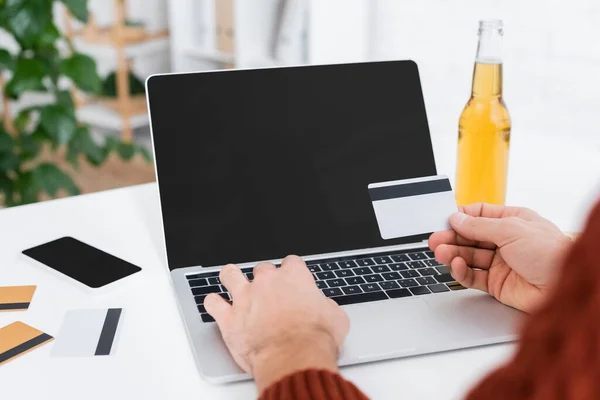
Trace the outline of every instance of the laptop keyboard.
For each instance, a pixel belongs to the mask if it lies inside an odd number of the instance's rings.
[[[340,305],[345,305],[399,298],[426,295],[466,289],[452,278],[447,267],[438,263],[434,258],[433,253],[427,249],[409,250],[322,260],[312,260],[307,262],[307,266],[313,275],[317,286],[325,296],[331,298]],[[231,302],[230,295],[219,279],[219,271],[187,275],[187,279],[203,322],[214,322],[214,320],[206,311],[203,304],[206,296],[211,293],[216,293]],[[248,280],[253,281],[252,267],[241,268]]]

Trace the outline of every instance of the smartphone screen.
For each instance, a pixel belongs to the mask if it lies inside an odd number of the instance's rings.
[[[43,264],[92,288],[99,288],[140,271],[139,267],[71,237],[65,237],[25,250],[22,253]]]

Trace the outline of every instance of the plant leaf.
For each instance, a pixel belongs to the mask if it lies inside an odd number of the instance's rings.
[[[83,22],[87,22],[89,17],[87,5],[87,0],[61,0],[66,6],[73,15],[78,19]]]
[[[53,47],[56,40],[60,37],[60,32],[52,21],[46,27],[39,37],[38,37],[36,42],[36,46],[42,48],[49,47]]]
[[[15,205],[20,205],[33,203],[37,201],[39,189],[36,185],[36,183],[33,178],[33,175],[31,171],[29,171],[19,174],[17,174],[16,178],[13,182],[13,191],[18,194],[19,200],[14,202]]]
[[[19,111],[16,116],[14,120],[14,124],[18,131],[24,131],[28,129],[30,125],[31,121],[31,113],[35,111],[40,111],[43,106],[30,106]]]
[[[15,63],[13,57],[10,52],[9,52],[5,49],[0,49],[0,70],[4,70],[4,69],[12,71],[14,69]]]
[[[19,158],[15,155],[14,150],[15,144],[13,138],[7,133],[2,129],[0,132],[0,173],[4,173],[17,170],[19,166]]]
[[[145,146],[140,145],[139,147],[139,151],[142,156],[146,161],[151,163],[153,160],[152,154],[150,152]]]
[[[14,185],[12,181],[6,174],[1,174],[0,172],[0,193],[4,194],[4,201],[5,205],[10,206],[12,205],[13,197],[13,187]]]
[[[0,154],[5,153],[12,152],[14,148],[14,141],[12,137],[8,133],[3,130],[5,129],[0,129]]]
[[[42,163],[37,166],[31,171],[33,180],[34,187],[36,187],[50,196],[55,197],[59,189],[64,189],[69,195],[76,195],[81,193],[79,189],[69,175],[68,175],[58,168],[55,164],[49,163]]]
[[[44,107],[40,114],[40,126],[47,134],[51,139],[54,145],[57,146],[68,143],[71,140],[75,133],[77,128],[75,117],[66,107],[56,104],[52,104]]]
[[[70,109],[74,109],[75,105],[70,91],[64,90],[62,90],[57,93],[57,100],[58,104]]]
[[[35,158],[38,154],[41,147],[40,141],[36,140],[36,136],[34,134],[20,133],[19,137],[20,157],[23,162],[29,161]]]
[[[19,166],[19,158],[12,152],[7,152],[5,153],[0,153],[0,172],[5,173],[11,171],[17,171]]]
[[[117,151],[121,158],[125,160],[129,160],[134,156],[135,152],[135,148],[133,144],[131,143],[124,142],[120,142],[117,147]]]
[[[99,93],[101,88],[101,80],[97,72],[96,62],[89,56],[79,53],[74,53],[71,57],[63,60],[60,65],[60,71],[69,78],[81,89],[88,92]]]
[[[46,0],[5,0],[2,9],[2,22],[6,29],[12,34],[23,49],[28,49],[32,48],[46,27],[53,18],[52,7],[53,2]]]
[[[14,99],[18,98],[23,92],[30,91],[46,91],[42,81],[48,71],[45,65],[40,60],[35,58],[29,59],[21,57],[16,62],[13,76],[6,86],[5,91],[8,96]]]
[[[77,130],[73,139],[69,142],[67,156],[71,159],[68,161],[74,160],[75,164],[77,164],[77,159],[79,154],[84,154],[90,163],[95,166],[101,165],[106,160],[106,154],[101,146],[95,143],[90,134],[89,128],[85,126],[81,126]]]

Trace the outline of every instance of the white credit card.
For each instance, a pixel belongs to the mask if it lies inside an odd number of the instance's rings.
[[[391,239],[423,234],[450,229],[449,218],[457,209],[455,199],[449,179],[445,176],[433,176],[427,177],[369,184],[368,188],[382,239]]]

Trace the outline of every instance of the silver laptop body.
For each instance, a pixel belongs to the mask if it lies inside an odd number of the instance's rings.
[[[200,282],[206,287],[199,274],[216,276],[223,264],[236,261],[242,269],[252,267],[264,259],[232,260],[225,258],[218,264],[194,263],[194,257],[179,262],[183,253],[194,253],[196,246],[202,247],[203,239],[184,246],[181,242],[196,234],[196,226],[203,227],[203,220],[218,227],[220,217],[225,225],[243,227],[245,223],[243,214],[232,221],[228,212],[221,210],[222,216],[205,214],[196,221],[195,211],[202,212],[200,203],[195,210],[187,198],[179,205],[173,192],[187,193],[201,202],[205,193],[181,187],[189,184],[202,186],[202,177],[195,181],[194,174],[182,180],[193,164],[182,170],[172,166],[181,162],[187,148],[194,147],[193,139],[202,142],[192,131],[193,107],[185,115],[186,99],[172,97],[177,93],[181,96],[212,96],[219,90],[226,90],[230,76],[236,89],[248,82],[261,82],[261,88],[274,76],[277,88],[252,95],[259,104],[264,96],[288,94],[294,96],[294,82],[281,93],[281,85],[286,85],[286,80],[308,79],[303,86],[316,80],[318,89],[328,93],[328,82],[332,79],[372,79],[376,87],[378,78],[393,82],[399,74],[398,83],[406,86],[419,79],[416,65],[408,61],[282,68],[157,75],[150,77],[147,82],[147,89],[156,166],[165,234],[167,258],[176,295],[201,377],[211,382],[220,383],[250,379],[231,358],[214,322],[204,322],[192,282]],[[339,360],[341,366],[491,344],[514,340],[521,313],[499,303],[489,295],[446,281],[432,281],[435,287],[449,288],[441,292],[397,298],[385,294],[385,300],[352,303],[343,306],[350,318],[351,328]],[[408,242],[379,246],[358,246],[354,249],[316,254],[299,254],[310,266],[340,265],[358,260],[364,264],[368,258],[373,273],[379,265],[391,268],[421,260],[435,266],[423,237]],[[412,99],[398,100],[400,109],[403,101],[419,103],[417,120],[409,126],[419,131],[411,135],[429,135],[419,82]],[[422,156],[431,159],[428,174],[435,175],[435,167],[429,137],[420,151]],[[241,114],[246,100],[242,99],[227,111],[233,118]],[[213,116],[222,105],[215,100],[206,107]],[[375,263],[389,260],[391,254],[396,259],[410,258],[407,263]],[[397,180],[413,176],[411,171],[392,176]],[[362,94],[372,96],[386,90],[383,84],[376,91]],[[441,265],[439,271],[429,279],[440,279],[444,271]],[[170,121],[182,119],[182,125],[173,129]],[[381,293],[393,293],[381,289],[381,282],[373,282]],[[202,110],[197,110],[198,125],[202,125]],[[281,254],[279,258],[266,259],[276,264],[287,254]],[[230,246],[233,253],[237,252],[237,242],[233,240]],[[422,269],[411,267],[397,272],[418,271]],[[371,286],[357,285],[362,294]],[[288,253],[298,253],[291,242]],[[369,92],[370,85],[354,89]],[[350,113],[361,113],[361,108],[347,110]],[[311,109],[301,113],[311,119]],[[306,228],[305,235],[314,235],[314,231]],[[211,254],[211,246],[207,246],[204,254]],[[413,118],[414,109],[404,118]],[[422,283],[426,275],[417,275]],[[223,173],[215,167],[214,175]],[[403,274],[397,282],[407,280]],[[332,273],[345,269],[337,267]],[[345,148],[355,146],[350,142]],[[212,165],[208,163],[203,172]],[[277,101],[285,103],[285,98]]]

